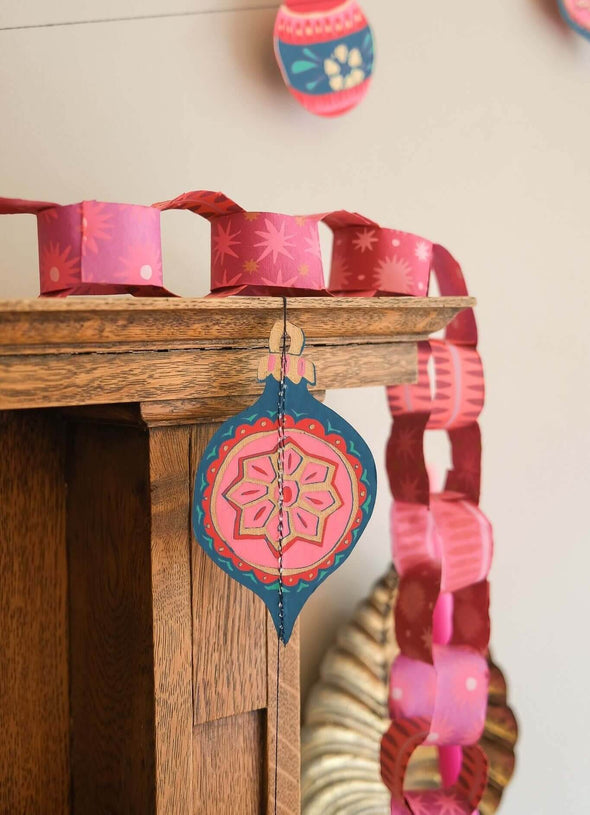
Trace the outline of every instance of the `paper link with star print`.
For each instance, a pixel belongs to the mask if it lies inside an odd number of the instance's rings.
[[[290,346],[283,364],[281,355],[282,321],[272,329],[267,357],[261,362],[258,378],[266,383],[262,396],[249,408],[224,423],[205,450],[196,475],[193,508],[193,528],[198,543],[221,568],[264,600],[285,643],[289,639],[296,619],[309,595],[351,554],[373,511],[377,477],[373,458],[365,442],[351,426],[310,394],[307,384],[315,382],[315,367],[301,355],[304,343],[303,332],[287,322]],[[279,460],[278,408],[281,366],[285,373],[284,445],[282,475]],[[283,601],[282,619],[279,609],[280,593]],[[282,503],[279,498],[279,484],[282,483]]]
[[[157,209],[146,206],[89,201],[64,206],[51,202],[0,198],[0,214],[33,214],[37,216],[41,296],[60,297],[68,295],[131,294],[138,296],[172,296],[163,286],[160,228],[160,214]]]
[[[247,211],[221,192],[203,191],[191,191],[172,200],[155,204],[160,209],[187,209],[200,215],[211,222],[211,294],[220,296],[235,295],[327,295],[324,279],[317,219],[304,216],[296,216],[270,212],[257,212]]]
[[[397,640],[402,655],[429,664],[433,664],[433,645],[444,639],[447,644],[470,648],[477,653],[487,654],[490,634],[489,609],[489,582],[484,580],[451,593],[441,593],[441,568],[436,564],[423,563],[406,571],[399,579],[398,593],[394,613]],[[448,635],[442,638],[436,630],[444,610],[440,607],[449,604],[449,616]]]
[[[382,777],[392,796],[391,808],[392,815],[471,815],[480,803],[487,782],[488,762],[485,754],[479,745],[469,745],[463,748],[460,767],[457,778],[453,783],[443,788],[424,791],[405,790],[403,784],[410,758],[423,743],[433,743],[432,735],[438,735],[432,728],[432,719],[427,716],[415,715],[394,721],[382,739],[381,746]]]
[[[462,276],[459,264],[444,247],[418,235],[396,229],[383,227],[376,222],[358,213],[342,210],[315,216],[325,222],[334,233],[329,288],[331,293],[361,296],[396,295],[427,296],[431,272],[436,273],[442,294],[448,294],[448,288],[456,289],[456,278]]]

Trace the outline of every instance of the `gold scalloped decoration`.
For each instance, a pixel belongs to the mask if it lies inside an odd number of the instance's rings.
[[[398,577],[392,567],[374,587],[369,597],[360,603],[351,620],[338,631],[335,643],[327,650],[320,667],[320,678],[311,690],[305,707],[302,737],[302,815],[390,815],[390,795],[380,777],[380,741],[389,724],[388,705],[388,688],[390,668],[399,650],[395,637],[393,612],[397,591]],[[507,702],[507,687],[502,671],[490,660],[490,683],[486,723],[480,744],[488,756],[490,767],[488,783],[479,811],[483,815],[491,815],[497,811],[502,795],[514,772],[515,760],[514,750],[518,735],[516,719]],[[423,747],[416,751],[409,765],[406,781],[408,788],[419,789],[437,788],[441,782],[436,747]]]

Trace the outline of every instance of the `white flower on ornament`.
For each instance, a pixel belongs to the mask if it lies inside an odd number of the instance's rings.
[[[356,48],[349,49],[346,44],[342,43],[335,48],[330,57],[324,60],[324,70],[329,79],[330,88],[334,91],[339,91],[357,86],[363,82],[365,78],[365,73],[363,69],[363,59],[360,50]]]

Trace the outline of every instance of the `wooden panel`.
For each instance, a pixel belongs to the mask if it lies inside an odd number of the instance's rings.
[[[193,574],[193,652],[194,674],[194,724],[266,707],[267,701],[266,656],[266,609],[261,599],[224,573],[193,540],[192,554]],[[193,427],[191,458],[191,483],[206,445],[219,425],[210,424]]]
[[[42,813],[61,815],[69,811],[69,728],[67,618],[67,572],[65,538],[65,483],[63,471],[64,448],[62,428],[52,413],[0,414],[0,671],[0,813]]]
[[[265,352],[261,350],[229,350],[220,350],[85,354],[45,356],[0,356],[0,408],[75,405],[193,398],[200,393],[212,397],[260,392],[261,386],[256,379],[258,363]],[[416,351],[414,344],[399,344],[315,347],[307,356],[316,364],[318,386],[324,389],[354,387],[413,382],[415,373]]]
[[[267,618],[268,656],[267,749],[267,812],[288,815],[300,812],[300,682],[299,659],[299,624],[298,622],[286,647],[279,643],[276,630],[270,614]],[[280,671],[277,697],[277,648],[280,649]],[[276,741],[277,726],[277,701],[278,703],[278,746]],[[278,755],[278,772],[274,771]]]
[[[250,394],[238,396],[217,397],[171,401],[158,401],[133,404],[128,403],[81,406],[61,409],[59,414],[77,421],[81,421],[141,426],[145,423],[151,427],[181,426],[186,424],[207,423],[214,421],[223,421],[251,406],[254,397]],[[325,397],[325,391],[312,388],[311,391],[316,399],[323,402]]]
[[[72,760],[72,790],[74,811],[86,815],[102,815],[106,812],[131,813],[155,813],[154,711],[153,654],[152,650],[148,434],[136,429],[81,424],[72,426],[68,454],[68,540],[70,571]]]
[[[113,350],[120,353],[130,350],[223,347],[265,347],[273,324],[282,317],[282,298],[233,297],[229,298],[75,298],[0,301],[0,353],[63,353]],[[355,298],[308,297],[288,299],[289,318],[304,331],[309,345],[324,344],[381,342],[423,337],[444,327],[460,310],[475,304],[475,299],[466,297],[422,298],[405,297]]]
[[[194,762],[194,815],[260,815],[263,810],[265,784],[264,773],[265,711],[253,711],[238,716],[222,719],[195,727],[193,748]],[[290,810],[290,815],[297,815],[299,809]]]
[[[157,815],[189,815],[192,811],[192,671],[190,538],[189,534],[190,512],[189,456],[190,428],[160,428],[150,430],[150,473],[152,497],[152,574],[154,650],[157,803]]]
[[[210,397],[172,401],[152,402],[146,402],[141,404],[141,417],[151,426],[161,426],[206,423],[213,421],[222,422],[251,406],[256,396],[252,394],[243,394],[238,396]],[[313,388],[309,388],[315,398],[323,403],[326,391]],[[114,405],[114,411],[121,407]],[[85,410],[85,408],[77,408],[73,410]]]

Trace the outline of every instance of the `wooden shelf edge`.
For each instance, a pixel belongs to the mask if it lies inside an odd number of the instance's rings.
[[[76,298],[61,300],[0,301],[0,357],[27,354],[72,354],[101,352],[126,353],[137,351],[224,348],[265,348],[273,323],[282,316],[282,298],[231,297],[186,299]],[[391,342],[415,342],[443,328],[461,311],[474,305],[473,298],[395,298],[308,298],[292,298],[288,302],[288,315],[305,333],[308,345],[337,345]]]
[[[98,297],[43,298],[4,300],[0,299],[0,321],[4,314],[13,313],[49,312],[144,311],[185,311],[202,310],[208,312],[255,309],[260,310],[282,310],[282,297],[252,297],[246,296],[183,298],[138,298],[127,296]],[[396,309],[444,308],[453,307],[461,309],[477,305],[474,297],[411,297],[407,296],[367,297],[309,297],[288,297],[288,310],[315,310],[328,308],[340,310],[357,309],[383,310]]]

